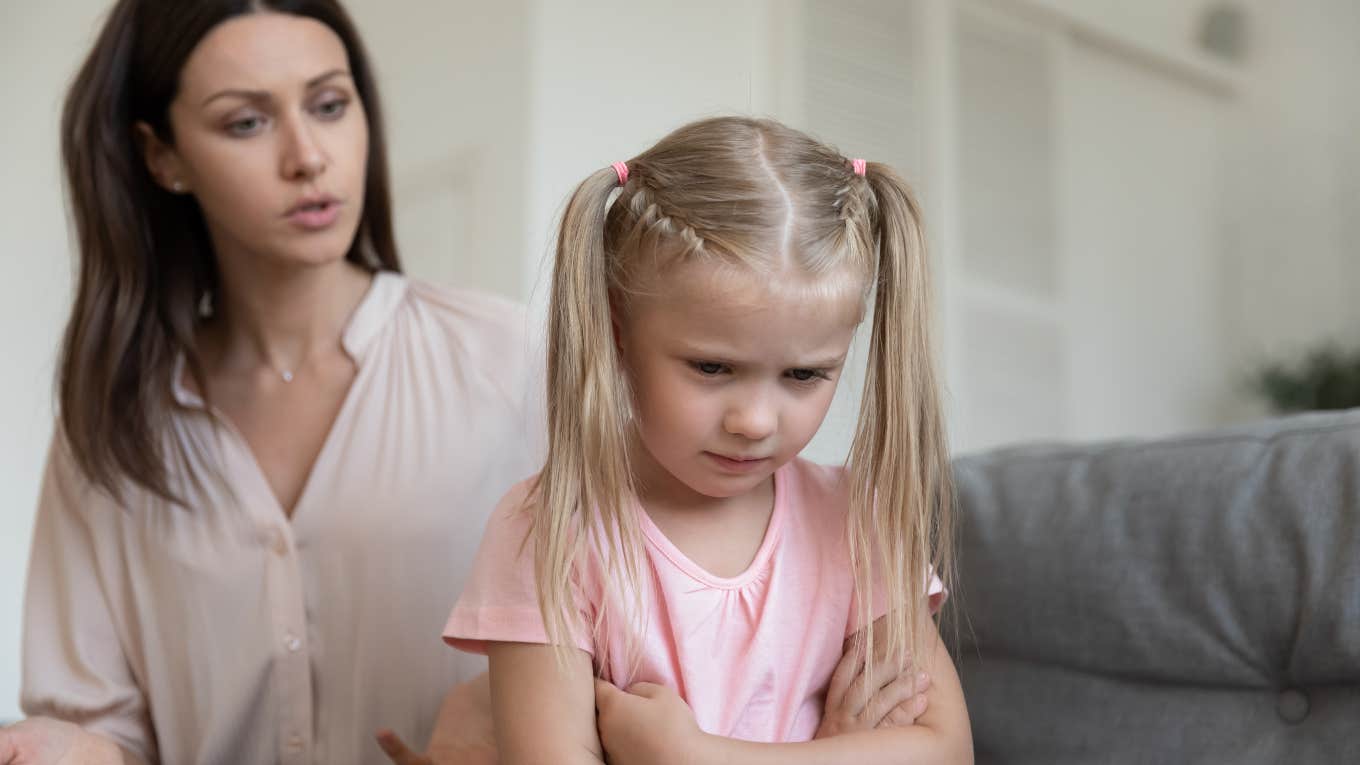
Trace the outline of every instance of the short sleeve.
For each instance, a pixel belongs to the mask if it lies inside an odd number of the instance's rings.
[[[515,486],[500,502],[489,519],[467,583],[448,619],[443,634],[446,644],[465,652],[485,654],[487,642],[511,642],[545,644],[550,642],[539,608],[534,567],[534,545],[530,537],[531,519],[525,505],[533,479]],[[588,624],[595,608],[574,580],[572,590],[580,624]],[[593,655],[594,647],[585,630],[578,630],[571,641],[573,645]]]
[[[858,593],[852,596],[851,607],[845,637],[849,637],[886,614],[889,610],[885,590],[881,583],[876,581],[872,597],[872,603],[868,622],[860,621]],[[948,591],[943,582],[936,574],[932,568],[928,570],[926,595],[929,612],[933,615],[937,613],[948,597]]]
[[[148,763],[157,762],[156,746],[145,695],[136,682],[119,638],[118,620],[108,596],[117,583],[104,580],[98,558],[96,539],[114,537],[106,527],[115,524],[122,509],[102,500],[90,505],[97,496],[76,466],[59,434],[50,448],[37,511],[26,586],[22,635],[22,670],[21,707],[27,716],[47,716],[67,720],[113,740]]]

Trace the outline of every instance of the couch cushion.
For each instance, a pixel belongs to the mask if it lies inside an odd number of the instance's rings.
[[[960,458],[955,464],[960,504],[959,582],[947,634],[957,628],[959,663],[980,762],[1223,763],[1360,762],[1360,410],[1285,418],[1249,426],[1156,441],[1074,446],[1031,446]]]

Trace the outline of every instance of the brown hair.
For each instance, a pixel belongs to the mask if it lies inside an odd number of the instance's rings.
[[[62,346],[58,375],[60,424],[76,462],[93,483],[121,499],[126,480],[170,501],[176,499],[170,490],[164,434],[173,410],[172,377],[180,354],[202,390],[206,390],[201,363],[193,344],[200,302],[217,288],[216,262],[201,210],[191,196],[169,194],[153,181],[138,146],[133,125],[142,120],[169,146],[174,140],[168,114],[186,58],[210,30],[229,18],[265,10],[308,17],[325,24],[344,42],[353,79],[367,117],[370,137],[363,214],[346,259],[373,270],[401,270],[391,224],[391,205],[382,115],[374,74],[359,37],[344,9],[334,0],[118,0],[67,94],[61,125],[63,161],[78,242],[79,273],[75,299]]]
[[[611,329],[612,311],[621,310],[646,267],[694,259],[768,274],[793,265],[821,287],[873,302],[868,370],[857,429],[848,459],[849,506],[847,532],[862,624],[870,621],[875,579],[894,608],[887,614],[887,657],[901,666],[919,653],[928,576],[932,569],[948,582],[952,572],[952,481],[931,340],[930,280],[919,206],[909,188],[890,167],[870,162],[861,177],[843,155],[802,133],[773,121],[731,117],[698,121],[677,130],[628,163],[629,175],[621,190],[614,169],[601,169],[580,184],[567,205],[558,240],[550,309],[548,376],[549,454],[530,503],[540,608],[552,642],[561,647],[582,624],[570,606],[574,568],[584,555],[603,553],[609,593],[593,627],[597,635],[621,597],[637,606],[643,554],[638,524],[626,504],[635,490],[628,460],[631,397]],[[876,654],[870,629],[864,649],[871,664]]]

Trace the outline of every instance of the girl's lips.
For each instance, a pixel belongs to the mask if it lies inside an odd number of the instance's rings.
[[[766,457],[758,458],[734,458],[711,452],[704,452],[719,468],[727,472],[736,473],[749,473],[760,469],[768,463],[770,458]]]

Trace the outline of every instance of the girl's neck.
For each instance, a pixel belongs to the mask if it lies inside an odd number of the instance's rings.
[[[346,260],[310,267],[281,267],[257,261],[220,268],[220,284],[212,320],[206,328],[209,364],[224,372],[247,371],[263,367],[290,374],[317,356],[342,349],[341,341],[350,318],[368,290],[373,275]]]
[[[726,497],[709,497],[696,492],[670,474],[648,456],[635,461],[641,508],[662,535],[692,563],[710,575],[725,578],[736,577],[749,569],[763,544],[775,509],[775,492],[773,475],[743,494]]]

